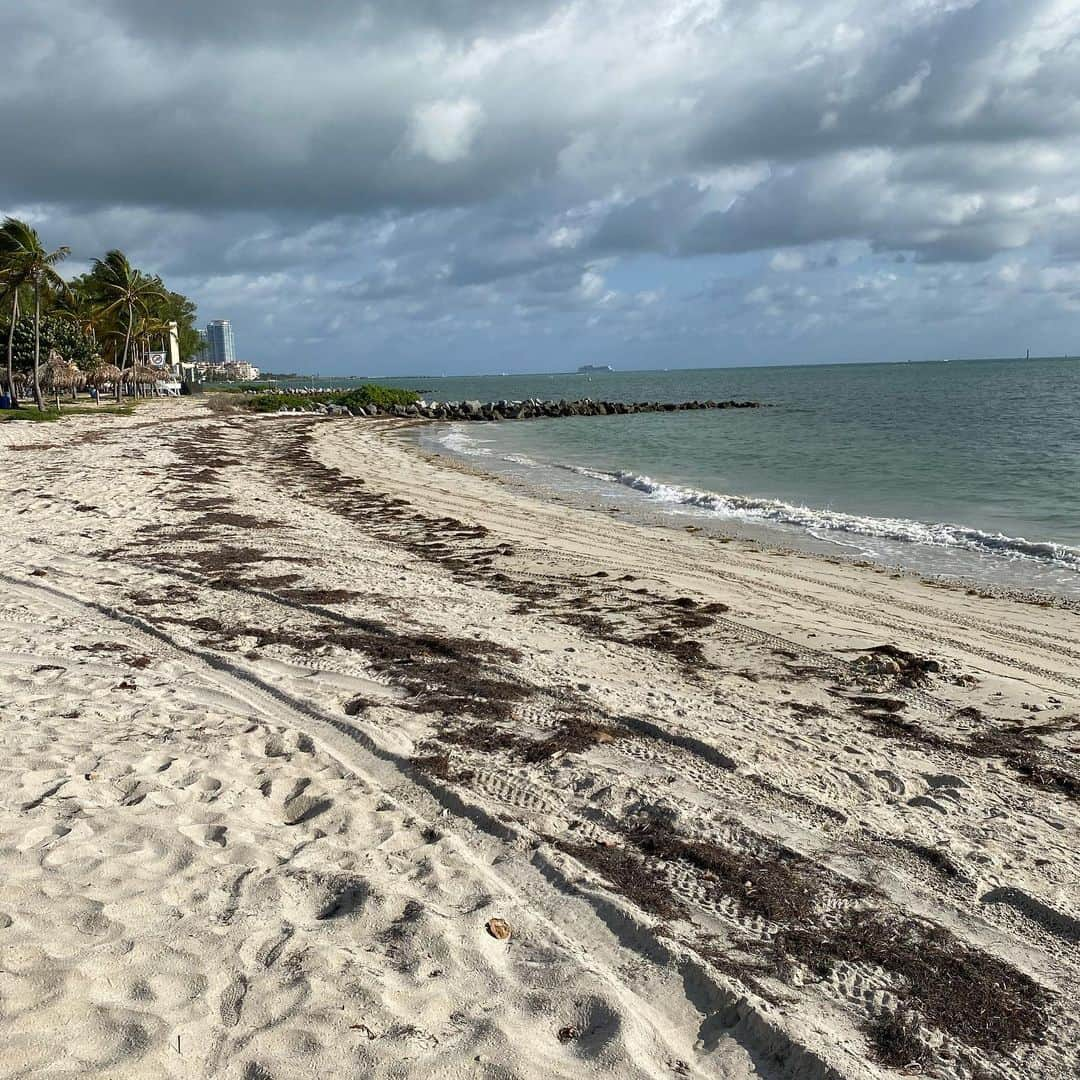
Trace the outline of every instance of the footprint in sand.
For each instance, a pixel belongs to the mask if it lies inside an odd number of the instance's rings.
[[[370,888],[366,880],[356,875],[303,869],[289,869],[278,878],[282,911],[293,922],[302,925],[350,916],[362,911],[370,894]]]
[[[923,773],[923,777],[929,787],[934,790],[948,789],[953,791],[970,788],[969,784],[961,778],[955,775],[946,773],[942,774],[933,774]]]
[[[255,962],[268,970],[275,964],[285,947],[294,935],[294,930],[289,923],[283,921],[280,931],[264,940],[257,948],[254,955]]]
[[[117,783],[120,805],[127,807],[137,806],[146,798],[150,789],[140,781],[132,777]]]
[[[293,826],[309,822],[333,808],[334,804],[332,799],[306,793],[288,799],[283,805],[282,810],[283,821],[286,825]]]
[[[226,847],[228,843],[228,829],[224,825],[209,823],[178,826],[178,832],[201,847]]]
[[[611,1046],[619,1041],[623,1022],[619,1012],[606,1001],[598,997],[591,996],[577,1003],[570,1023],[561,1030],[578,1056],[591,1059],[603,1057]]]
[[[84,1062],[91,1069],[104,1070],[121,1064],[127,1069],[145,1056],[160,1039],[165,1027],[164,1021],[147,1012],[97,1006],[91,1009],[85,1022],[75,1026],[75,1030],[69,1050],[71,1054]]]
[[[891,794],[898,796],[904,795],[907,789],[904,780],[894,772],[887,770],[875,770],[874,775],[885,782]]]
[[[222,1023],[228,1027],[234,1027],[239,1021],[247,991],[247,979],[241,974],[236,974],[226,987],[222,993],[219,1005],[219,1013]]]
[[[153,753],[142,758],[135,764],[134,771],[139,774],[159,774],[168,771],[177,759],[172,755],[157,753]]]
[[[71,828],[63,824],[55,823],[51,825],[43,825],[29,830],[24,834],[22,840],[15,848],[20,851],[25,851],[39,845],[46,845],[71,833]]]
[[[279,734],[275,734],[267,738],[264,744],[263,751],[266,757],[274,758],[288,756],[289,752],[286,746],[284,737]]]

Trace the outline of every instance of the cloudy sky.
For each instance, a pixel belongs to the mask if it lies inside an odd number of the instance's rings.
[[[560,370],[590,361],[630,368],[999,355],[1080,353],[1080,0],[400,0],[383,4],[343,0],[0,0],[0,211],[33,220],[48,244],[70,244],[75,265],[112,246],[199,301],[201,317],[232,319],[241,356],[274,370],[375,373]]]

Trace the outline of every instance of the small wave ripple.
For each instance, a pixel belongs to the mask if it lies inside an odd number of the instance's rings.
[[[717,493],[661,482],[642,474],[625,471],[611,471],[566,464],[552,464],[556,468],[607,484],[616,484],[647,496],[651,501],[753,524],[778,525],[800,528],[822,540],[841,543],[840,536],[925,545],[936,548],[959,550],[1014,560],[1028,560],[1080,572],[1080,548],[1047,541],[1029,540],[952,523],[927,523],[909,519],[865,516],[824,508],[802,506],[775,499]],[[468,456],[497,457],[510,463],[531,468],[543,467],[539,462],[520,454],[499,454],[456,425],[445,430],[438,441],[447,451]]]
[[[858,515],[827,509],[795,505],[779,500],[709,492],[658,482],[645,475],[619,471],[604,471],[572,466],[561,466],[577,474],[620,485],[640,492],[659,502],[704,510],[721,517],[757,523],[772,523],[799,527],[813,532],[829,531],[876,539],[968,550],[982,554],[1049,562],[1080,571],[1080,549],[1058,543],[1008,536],[952,523],[928,523],[900,518],[882,518]]]

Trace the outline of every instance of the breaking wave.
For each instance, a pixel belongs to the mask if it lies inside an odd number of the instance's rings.
[[[800,527],[813,533],[832,532],[867,538],[966,550],[984,554],[1049,562],[1080,571],[1080,549],[1057,543],[1016,538],[955,524],[922,522],[899,518],[880,518],[856,515],[833,510],[794,505],[780,500],[721,494],[662,483],[643,475],[628,472],[595,470],[574,466],[560,466],[578,474],[629,488],[649,496],[653,501],[707,511],[720,517],[754,523],[777,524]]]
[[[925,545],[940,549],[961,550],[1015,560],[1029,560],[1080,572],[1080,548],[1047,541],[1034,541],[956,524],[928,523],[907,519],[864,516],[828,509],[795,505],[782,500],[716,493],[660,482],[645,475],[622,471],[610,471],[557,463],[553,467],[607,484],[616,484],[645,495],[652,502],[752,524],[778,525],[803,529],[817,539],[846,546],[844,537]],[[542,464],[521,454],[501,454],[467,433],[462,426],[455,425],[441,432],[438,442],[452,453],[497,459],[525,467],[540,468]]]

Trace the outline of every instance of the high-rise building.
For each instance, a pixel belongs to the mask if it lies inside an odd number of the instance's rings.
[[[229,320],[213,320],[206,327],[207,362],[217,365],[235,362],[236,358],[234,339],[232,328]]]

